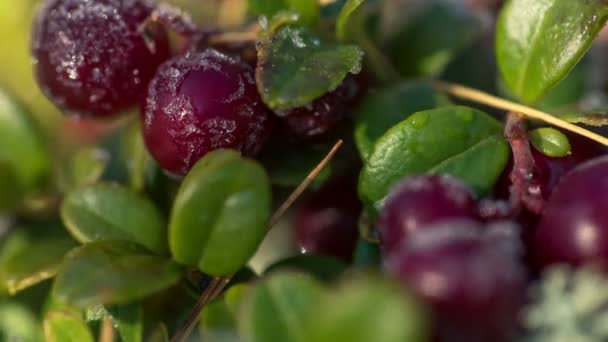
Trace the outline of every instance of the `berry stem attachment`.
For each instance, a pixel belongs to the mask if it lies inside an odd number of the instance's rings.
[[[205,305],[215,299],[229,283],[232,279],[234,275],[226,275],[228,276],[215,277],[205,290],[201,295],[188,317],[186,321],[179,329],[171,339],[171,342],[186,342],[196,321],[197,321]],[[269,230],[273,228],[279,221],[287,211],[310,185],[327,164],[330,162],[343,144],[343,140],[338,140],[329,152],[321,161],[308,175],[277,210],[270,219]]]
[[[533,108],[497,97],[478,90],[466,87],[461,85],[448,83],[440,81],[432,81],[433,86],[442,91],[454,96],[490,106],[507,111],[516,112],[530,118],[539,120],[563,129],[580,135],[595,141],[603,145],[608,146],[608,138],[602,136],[583,128],[558,118],[552,115]]]

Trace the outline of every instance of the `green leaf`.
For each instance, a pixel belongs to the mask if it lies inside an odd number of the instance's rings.
[[[167,326],[163,323],[161,323],[153,330],[148,339],[148,342],[168,342],[170,341],[169,334]]]
[[[424,82],[409,81],[400,83],[371,93],[364,98],[358,108],[355,114],[355,141],[361,155],[364,160],[371,154],[374,144],[386,131],[415,112],[431,109],[451,104],[449,99],[429,84]]]
[[[121,342],[136,342],[143,341],[143,309],[141,303],[131,303],[124,305],[115,305],[107,307],[106,309],[114,324],[121,338]]]
[[[42,341],[42,331],[40,328],[40,322],[37,321],[36,317],[27,307],[20,303],[13,301],[0,301],[0,341],[5,341],[10,342],[14,341],[25,342],[35,342]]]
[[[265,103],[275,110],[288,109],[303,106],[331,91],[341,84],[344,78],[350,73],[356,73],[360,72],[363,53],[357,46],[322,43],[320,39],[306,29],[286,26],[282,28],[260,42],[258,53],[258,66],[256,70],[256,76],[258,88]]]
[[[282,270],[290,270],[303,272],[315,277],[316,278],[321,281],[330,281],[335,279],[341,275],[346,269],[347,265],[340,261],[334,258],[324,256],[312,255],[298,255],[281,260],[265,269],[265,274],[276,272]]]
[[[256,15],[264,15],[270,18],[282,10],[287,10],[292,11],[298,14],[302,22],[310,26],[314,26],[319,23],[320,13],[320,4],[318,0],[248,0],[249,8],[252,13]]]
[[[142,192],[146,185],[146,181],[153,178],[156,171],[156,165],[152,157],[148,151],[145,145],[142,134],[141,127],[139,120],[135,120],[124,132],[123,141],[123,156],[129,176],[129,184],[136,192]]]
[[[165,253],[167,249],[165,221],[158,209],[146,198],[130,190],[115,184],[97,184],[76,190],[68,194],[61,206],[61,216],[64,223],[72,235],[79,241],[85,243],[101,240],[120,240],[136,242],[158,253]]]
[[[55,276],[60,266],[64,256],[76,244],[73,240],[61,237],[35,237],[17,232],[10,235],[2,247],[2,255],[0,258],[0,287],[6,288],[10,294],[14,294],[18,292]]]
[[[603,0],[572,1],[568,0],[511,0],[504,5],[497,24],[496,43],[496,56],[501,73],[512,93],[525,103],[532,103],[544,95],[547,90],[562,80],[583,56],[608,18],[608,4]]]
[[[470,12],[463,10],[461,5],[445,2],[435,1],[425,6],[417,13],[413,14],[413,18],[396,34],[389,41],[389,50],[395,64],[403,76],[435,76],[441,73],[447,64],[459,53],[472,44],[482,31],[481,24],[478,18]]]
[[[75,151],[65,163],[59,179],[62,188],[66,190],[70,190],[95,183],[101,178],[109,162],[110,158],[109,154],[102,149],[91,147],[85,147]]]
[[[142,247],[133,243],[121,241],[100,241],[91,243],[75,249],[68,253],[54,284],[54,293],[58,300],[80,307],[101,304],[122,304],[142,298],[171,286],[180,280],[183,272],[178,265],[171,261],[155,255],[151,255]]]
[[[591,58],[583,58],[572,70],[565,78],[547,91],[544,96],[539,99],[535,105],[539,109],[551,112],[558,111],[563,111],[563,109],[572,106],[576,106],[587,95],[592,91],[589,80],[592,70]]]
[[[95,340],[91,331],[84,321],[79,317],[68,312],[56,311],[52,311],[46,316],[44,323],[44,327],[45,341],[50,342],[94,342]]]
[[[21,187],[20,187],[18,178],[15,171],[9,162],[0,160],[0,211],[9,211],[18,207],[21,202],[23,196]]]
[[[336,24],[336,36],[338,40],[343,42],[348,39],[348,34],[350,27],[350,20],[352,15],[359,7],[366,0],[348,0],[344,5],[338,17]]]
[[[304,274],[292,273],[278,273],[260,282],[251,290],[249,297],[243,305],[239,322],[239,330],[242,336],[251,342],[283,341],[290,342],[306,342],[307,322],[310,316],[319,310],[318,301],[324,291],[323,287],[312,278]]]
[[[196,163],[184,180],[176,196],[169,226],[169,240],[170,248],[175,260],[183,264],[198,267],[201,271],[214,276],[228,275],[237,271],[252,257],[265,235],[270,214],[271,191],[268,177],[262,167],[253,160],[242,158],[237,152],[230,150],[219,150],[210,153]]]
[[[564,157],[570,154],[571,148],[568,137],[565,134],[558,130],[550,127],[545,127],[543,128],[539,128],[529,132],[529,139],[533,146],[540,152],[547,156],[555,158]]]
[[[236,322],[232,314],[228,309],[223,297],[217,299],[206,305],[201,314],[200,325],[203,339],[207,341],[221,341],[229,337],[232,337],[236,335],[235,326],[236,328]]]
[[[492,188],[508,162],[510,150],[509,146],[505,139],[500,135],[495,135],[483,139],[465,151],[459,154],[449,158],[438,164],[429,170],[430,173],[441,174],[448,174],[462,179],[475,193],[480,195],[489,192]]]
[[[359,183],[359,194],[365,203],[372,205],[384,198],[394,184],[404,177],[431,171],[439,172],[457,170],[457,176],[463,176],[462,172],[466,171],[467,180],[474,180],[471,185],[481,192],[491,190],[485,186],[495,183],[508,159],[508,149],[503,150],[497,136],[501,134],[502,126],[499,122],[481,111],[461,106],[450,106],[416,113],[389,130],[376,143],[374,149],[361,173]],[[494,151],[500,155],[495,156],[489,155],[488,151]],[[473,162],[471,165],[463,165]]]
[[[306,177],[318,164],[326,155],[330,147],[324,146],[315,146],[311,144],[292,144],[283,142],[268,145],[257,158],[262,164],[267,171],[273,185],[288,187],[294,187],[300,184]],[[314,188],[320,186],[329,180],[333,172],[333,164],[331,161],[315,178],[311,186]]]
[[[429,340],[429,324],[426,312],[413,297],[403,291],[399,285],[371,277],[360,277],[347,280],[336,290],[324,295],[313,315],[305,341],[312,342],[332,342],[339,341],[360,342],[379,341],[386,342],[425,341]]]
[[[225,303],[228,310],[234,317],[237,317],[239,312],[240,312],[240,308],[244,301],[252,286],[248,284],[238,284],[228,288],[225,293],[224,298]]]
[[[0,160],[7,162],[13,170],[18,182],[20,188],[27,192],[36,191],[46,180],[50,171],[50,162],[49,157],[38,132],[29,120],[28,114],[0,90]]]

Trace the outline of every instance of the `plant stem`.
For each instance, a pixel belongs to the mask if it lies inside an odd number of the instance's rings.
[[[102,325],[100,330],[99,341],[102,342],[113,342],[114,340],[114,333],[115,333],[112,320],[109,318],[104,318],[102,322]]]
[[[175,342],[184,341],[188,338],[195,324],[199,317],[202,310],[206,304],[212,300],[211,296],[215,292],[215,288],[222,283],[222,278],[216,276],[213,280],[201,295],[190,313],[186,321],[172,337],[171,342]]]
[[[302,182],[289,196],[285,201],[276,211],[272,217],[269,226],[270,228],[274,227],[282,217],[293,204],[302,194],[310,185],[316,177],[331,160],[335,155],[343,143],[343,140],[338,140],[329,152],[323,159],[308,175]]]
[[[184,324],[179,329],[171,339],[171,342],[185,342],[189,336],[205,305],[216,298],[229,283],[235,274],[219,277],[215,277],[199,298]],[[269,230],[273,228],[293,204],[311,184],[316,177],[331,160],[335,155],[343,144],[343,140],[338,140],[325,157],[321,161],[308,175],[277,210],[270,219]]]
[[[454,96],[480,103],[500,109],[519,113],[527,117],[539,120],[571,132],[581,135],[597,142],[608,147],[608,138],[602,136],[583,128],[558,118],[552,115],[530,107],[510,101],[482,92],[478,90],[455,84],[452,84],[440,81],[433,81],[432,83],[436,88]]]
[[[211,45],[227,43],[233,43],[252,42],[256,41],[258,37],[258,32],[254,31],[247,32],[230,32],[218,34],[213,36],[209,38],[209,42]]]

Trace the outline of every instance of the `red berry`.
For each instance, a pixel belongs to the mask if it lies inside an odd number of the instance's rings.
[[[515,237],[502,234],[494,235],[492,227],[484,227],[473,221],[447,221],[428,227],[411,235],[409,240],[398,250],[393,252],[386,261],[386,267],[390,273],[400,278],[404,285],[415,292],[431,306],[435,322],[435,334],[438,341],[465,341],[469,342],[504,341],[511,341],[518,325],[518,315],[522,305],[525,287],[525,272],[509,245],[516,246],[518,242]]]
[[[344,81],[337,89],[315,100],[309,105],[278,113],[282,118],[287,127],[300,138],[309,139],[321,138],[325,136],[334,129],[348,116],[349,109],[364,91],[365,85],[363,84],[365,81],[362,77],[352,76],[348,76]]]
[[[193,53],[175,58],[161,65],[148,87],[147,98],[142,108],[143,132],[147,147],[163,169],[175,174],[182,175],[186,174],[196,161],[212,150],[223,148],[230,148],[238,150],[248,156],[255,155],[271,133],[271,118],[257,91],[252,69],[246,64],[210,49],[202,53]]]
[[[49,0],[42,9],[35,24],[33,39],[33,56],[35,60],[35,71],[39,85],[52,102],[67,114],[82,116],[107,117],[137,104],[138,100],[158,65],[169,57],[169,48],[166,34],[160,30],[153,35],[144,37],[142,26],[155,8],[154,3],[146,0]]]
[[[388,196],[380,215],[378,226],[384,252],[389,253],[397,248],[408,236],[430,224],[449,219],[473,219],[477,218],[476,204],[472,194],[466,186],[456,178],[445,175],[421,175],[408,178],[394,188]]]
[[[577,265],[588,263],[596,263],[608,270],[608,157],[601,157],[582,164],[562,179],[551,197],[543,214],[536,233],[533,247],[537,265],[543,267],[553,264],[562,263]]]
[[[349,184],[333,183],[315,193],[297,210],[295,223],[297,244],[304,253],[310,253],[336,257],[349,262],[352,258],[358,237],[358,221],[361,210],[361,204],[358,199],[354,186]]]

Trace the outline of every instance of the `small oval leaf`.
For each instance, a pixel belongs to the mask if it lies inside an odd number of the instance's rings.
[[[358,108],[355,114],[355,141],[362,157],[365,161],[372,151],[374,143],[389,129],[415,112],[432,109],[450,104],[449,99],[428,83],[422,82],[409,81],[400,83],[371,93],[364,98]]]
[[[30,121],[28,114],[0,90],[0,159],[9,163],[14,170],[20,187],[26,191],[33,191],[43,184],[50,172],[50,160],[47,152],[40,138],[41,134],[40,135]]]
[[[64,256],[76,244],[72,239],[57,237],[52,238],[46,237],[39,237],[35,238],[19,234],[12,234],[2,247],[2,252],[6,249],[12,249],[7,255],[3,254],[0,260],[0,287],[6,288],[10,294],[15,294],[18,292],[55,276],[60,266]]]
[[[173,285],[182,277],[182,270],[178,265],[171,261],[155,255],[150,255],[145,248],[133,243],[121,241],[98,241],[77,248],[68,253],[56,279],[53,290],[56,297],[59,301],[82,307],[100,304],[121,304],[142,298]]]
[[[307,322],[310,316],[319,309],[318,302],[324,290],[322,286],[314,279],[304,274],[294,273],[278,273],[261,281],[250,291],[249,296],[243,304],[239,321],[239,330],[243,337],[252,342],[284,341],[295,342],[306,342]]]
[[[497,24],[496,43],[496,53],[498,65],[503,78],[513,94],[524,102],[531,103],[537,100],[567,75],[583,56],[608,18],[608,3],[603,0],[574,1],[570,0],[511,0],[504,5]]]
[[[305,342],[333,342],[338,341],[361,342],[377,341],[388,342],[421,341],[430,341],[428,315],[418,302],[396,284],[380,279],[359,276],[359,278],[349,279],[342,284],[339,288],[323,296],[318,307],[312,317],[309,330]]]
[[[95,340],[91,331],[85,322],[79,317],[71,313],[59,311],[49,312],[44,322],[44,328],[45,340],[48,342],[94,342]]]
[[[529,133],[529,139],[533,146],[540,152],[547,156],[555,158],[564,157],[571,153],[571,148],[568,137],[565,134],[558,130],[550,127],[546,127],[540,128],[534,130]]]
[[[266,233],[270,210],[271,192],[268,177],[262,167],[255,161],[241,157],[237,152],[229,150],[219,150],[210,153],[197,162],[185,178],[175,198],[169,226],[169,240],[170,248],[175,260],[183,264],[197,267],[203,272],[216,276],[231,274],[242,268],[254,254]]]
[[[335,279],[341,275],[347,268],[347,265],[337,259],[331,257],[305,254],[301,254],[281,260],[274,264],[268,267],[265,271],[266,274],[282,270],[289,270],[303,272],[313,276],[320,281],[330,281]]]
[[[357,46],[322,43],[319,38],[306,29],[286,26],[265,38],[259,43],[258,58],[258,65],[256,69],[256,78],[259,91],[265,103],[275,110],[288,109],[303,106],[307,104],[338,87],[349,73],[359,73],[361,68],[363,53]]]
[[[76,190],[68,194],[61,206],[61,216],[64,223],[72,235],[79,241],[85,243],[102,240],[120,240],[136,242],[158,253],[165,253],[167,249],[165,221],[157,208],[146,198],[130,190],[115,184],[97,184]]]
[[[476,177],[489,177],[481,181],[475,181],[471,186],[485,185],[477,191],[488,191],[487,185],[495,182],[505,165],[508,158],[508,151],[499,147],[500,143],[496,141],[494,151],[503,153],[499,156],[494,156],[490,159],[481,159],[476,154],[478,145],[485,139],[502,134],[502,124],[481,111],[461,106],[450,106],[416,113],[392,128],[378,140],[360,175],[359,186],[359,194],[365,203],[373,205],[384,198],[394,184],[403,177],[431,171],[437,167],[437,171],[464,170],[471,173],[465,180],[476,180]],[[477,160],[474,165],[462,165],[470,162],[473,158]],[[485,155],[486,150],[482,149]]]
[[[0,341],[5,341],[10,342],[14,341],[25,342],[37,342],[42,340],[42,333],[41,324],[37,319],[33,312],[24,305],[18,302],[2,300],[0,303]]]

